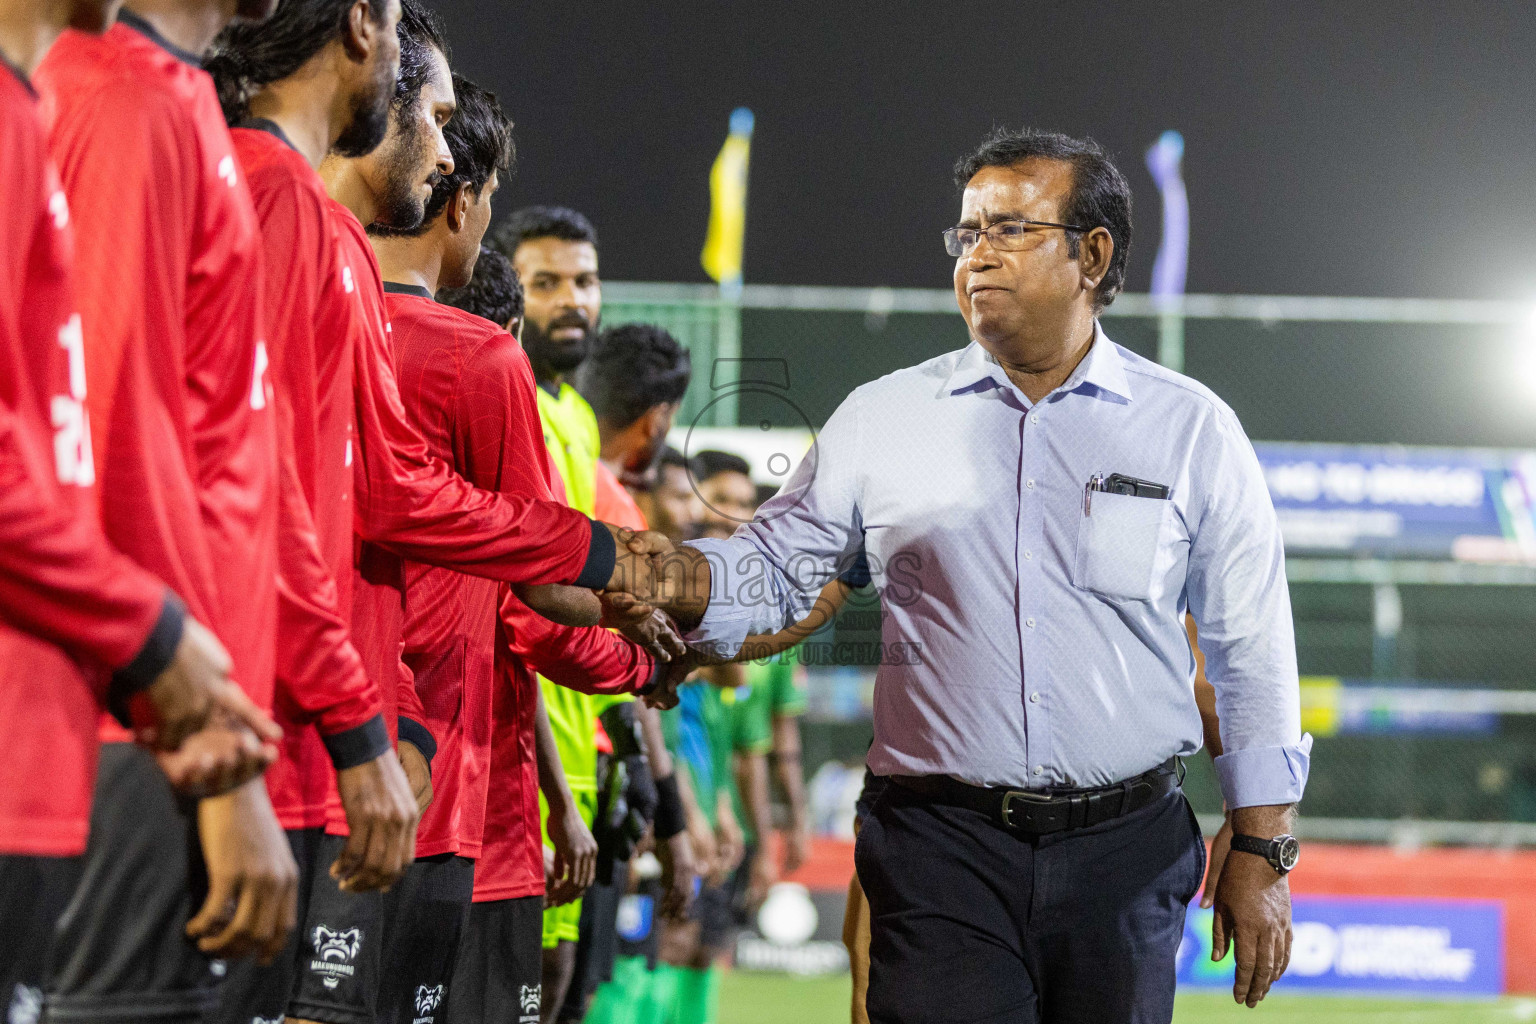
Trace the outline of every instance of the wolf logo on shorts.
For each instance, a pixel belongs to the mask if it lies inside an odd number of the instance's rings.
[[[418,1015],[425,1015],[431,1013],[440,1005],[443,994],[443,984],[433,986],[422,985],[418,987],[415,998],[415,1008]]]
[[[541,993],[542,985],[529,986],[523,984],[520,991],[520,1001],[522,1013],[526,1014],[538,1015],[541,1007]]]
[[[352,928],[338,932],[321,925],[315,928],[312,935],[312,944],[315,954],[309,965],[311,971],[322,976],[322,983],[328,989],[335,989],[342,979],[351,977],[356,971],[351,961],[355,959],[361,947],[362,934],[360,929]]]

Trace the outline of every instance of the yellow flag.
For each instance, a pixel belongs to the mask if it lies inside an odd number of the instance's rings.
[[[711,211],[706,240],[701,256],[702,266],[712,279],[722,284],[741,284],[749,156],[754,117],[748,108],[739,108],[731,114],[730,133],[714,163],[710,175]]]

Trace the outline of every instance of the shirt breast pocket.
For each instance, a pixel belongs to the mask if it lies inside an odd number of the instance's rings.
[[[1140,601],[1151,599],[1160,548],[1171,528],[1175,513],[1173,501],[1105,492],[1092,492],[1089,510],[1080,519],[1072,577],[1073,586],[1108,597]]]

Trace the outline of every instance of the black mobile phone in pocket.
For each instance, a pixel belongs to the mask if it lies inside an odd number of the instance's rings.
[[[1124,475],[1119,473],[1113,473],[1104,480],[1102,488],[1104,492],[1121,494],[1130,496],[1160,499],[1166,499],[1169,495],[1169,488],[1165,485]]]

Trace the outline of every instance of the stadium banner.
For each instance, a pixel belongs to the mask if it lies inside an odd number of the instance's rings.
[[[1504,908],[1499,901],[1296,896],[1293,903],[1293,948],[1289,970],[1275,986],[1277,990],[1392,993],[1397,995],[1496,996],[1505,992]],[[1185,934],[1178,953],[1177,976],[1180,987],[1230,989],[1234,978],[1234,957],[1231,949],[1219,964],[1210,961],[1212,911],[1192,906],[1186,917]]]
[[[1288,553],[1443,559],[1483,562],[1536,563],[1536,452],[1520,450],[1466,450],[1380,446],[1255,442],[1255,448],[1278,514]]]

